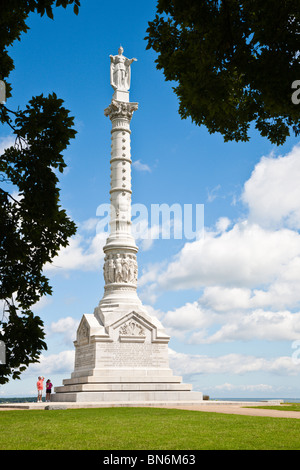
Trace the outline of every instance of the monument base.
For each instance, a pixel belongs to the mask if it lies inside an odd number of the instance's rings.
[[[52,402],[100,402],[120,403],[129,402],[179,402],[202,401],[203,397],[201,392],[192,392],[192,385],[182,383],[182,378],[174,375],[169,367],[168,348],[169,336],[166,335],[160,322],[137,308],[124,315],[120,306],[115,305],[114,312],[104,314],[100,307],[96,307],[94,315],[90,314],[83,315],[77,331],[77,339],[75,343],[75,367],[70,379],[63,380],[63,385],[55,388],[51,398]]]
[[[87,393],[80,392],[76,393],[72,393],[56,394],[51,397],[51,402],[62,403],[98,403],[100,404],[105,403],[109,406],[121,404],[120,406],[128,405],[135,403],[137,406],[141,404],[154,403],[166,405],[168,404],[196,404],[203,401],[203,398],[201,392],[187,392],[190,394],[162,394],[164,393],[156,394],[151,394],[147,393],[141,394],[140,393],[136,394],[132,393],[128,394],[123,393],[118,396],[93,392],[94,393]]]
[[[171,369],[141,369],[133,368],[131,369],[110,369],[98,370],[96,369],[84,372],[89,375],[79,375],[74,372],[72,378],[63,380],[63,386],[55,387],[55,394],[51,396],[51,401],[58,402],[144,402],[158,401],[161,402],[179,401],[197,401],[203,399],[201,392],[191,392],[192,386],[189,384],[184,384],[181,377],[174,376]]]

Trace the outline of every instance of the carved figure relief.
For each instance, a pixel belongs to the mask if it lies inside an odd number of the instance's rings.
[[[117,256],[115,260],[115,281],[113,281],[119,283],[123,281],[122,271],[122,261],[120,257],[120,255],[115,255]]]
[[[138,323],[132,320],[130,320],[120,327],[119,331],[120,335],[133,336],[143,336],[145,335],[145,331],[143,327]]]
[[[115,283],[137,283],[138,268],[135,255],[123,254],[124,255],[116,254],[112,255],[107,255],[105,258],[104,267],[103,265],[105,284]]]

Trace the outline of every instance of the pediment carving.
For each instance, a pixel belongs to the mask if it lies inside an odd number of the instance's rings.
[[[77,341],[80,343],[89,342],[90,330],[88,323],[85,319],[84,316],[78,328],[77,333]]]
[[[145,334],[145,330],[141,324],[136,321],[132,319],[127,322],[124,323],[119,329],[119,331],[120,335],[127,336],[144,336]]]

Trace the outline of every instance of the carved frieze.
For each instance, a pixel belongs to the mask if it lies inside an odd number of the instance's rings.
[[[118,283],[125,283],[136,284],[137,282],[138,268],[136,259],[136,255],[126,254],[110,254],[105,257],[104,267],[103,265],[105,284]]]

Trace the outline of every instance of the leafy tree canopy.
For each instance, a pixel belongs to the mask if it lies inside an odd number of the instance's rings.
[[[76,133],[73,128],[74,120],[63,106],[63,102],[54,92],[47,97],[42,94],[31,99],[24,110],[12,111],[3,104],[0,105],[0,122],[9,126],[15,138],[15,145],[6,149],[0,159],[0,298],[4,304],[2,318],[0,314],[0,341],[4,342],[6,349],[6,364],[0,364],[0,384],[6,383],[10,378],[17,379],[30,363],[37,362],[43,349],[47,349],[42,320],[31,311],[32,306],[44,295],[53,293],[43,270],[45,263],[50,262],[60,249],[68,244],[68,238],[77,231],[74,222],[69,219],[60,205],[57,173],[62,172],[66,165],[62,154]],[[5,81],[7,98],[12,95],[12,86],[6,81],[14,66],[7,49],[13,42],[29,29],[26,20],[30,12],[36,12],[42,16],[46,13],[48,17],[53,18],[52,6],[66,6],[73,3],[74,13],[78,14],[79,0],[12,0],[0,3],[0,79]]]
[[[273,144],[282,145],[292,130],[296,136],[300,134],[300,121],[299,108],[291,100],[293,82],[300,79],[299,47],[300,27],[300,2],[296,0],[192,0],[185,2],[178,0],[158,0],[156,16],[147,29],[147,49],[151,48],[158,53],[157,68],[163,70],[166,80],[178,82],[174,89],[179,99],[179,112],[182,118],[190,117],[197,125],[205,125],[210,133],[220,132],[225,140],[248,141],[250,124],[254,123],[261,135],[267,137]]]

